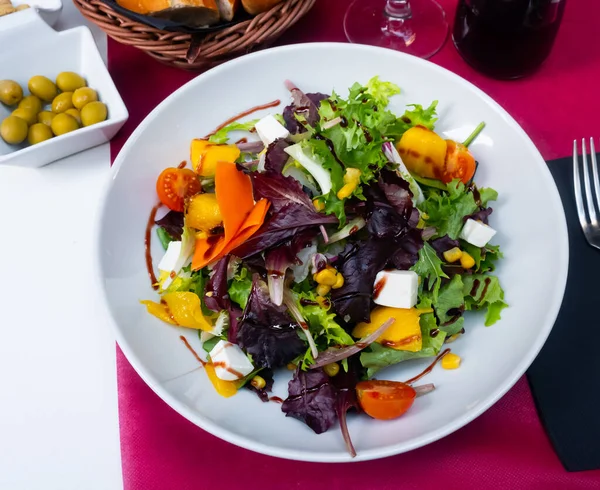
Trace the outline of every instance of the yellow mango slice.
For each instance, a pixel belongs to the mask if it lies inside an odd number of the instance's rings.
[[[356,338],[362,338],[373,332],[390,318],[394,318],[395,322],[375,341],[385,346],[398,350],[417,352],[421,350],[422,346],[422,336],[419,318],[421,314],[433,311],[431,310],[419,310],[415,308],[407,309],[403,309],[387,307],[378,307],[371,311],[370,323],[362,322],[357,324],[351,334]]]
[[[445,163],[447,147],[447,142],[434,132],[422,126],[416,126],[406,131],[396,146],[403,162],[408,170],[422,177],[433,179],[441,179],[445,171]]]
[[[208,377],[218,394],[222,396],[227,398],[232,396],[236,394],[238,389],[238,384],[234,381],[229,381],[223,380],[217,377],[215,369],[212,363],[207,363],[205,367]]]
[[[148,300],[139,301],[146,306],[148,313],[156,317],[165,322],[173,325],[177,325],[177,324],[172,317],[166,305],[161,303],[158,303]]]
[[[213,325],[206,319],[202,313],[200,299],[194,292],[173,292],[162,295],[162,298],[165,303],[172,318],[179,326],[207,331],[212,331]]]
[[[190,160],[194,171],[197,171],[201,159],[204,154],[209,146],[213,145],[206,140],[199,139],[195,139],[191,141],[190,152]]]
[[[240,151],[236,145],[219,145],[213,144],[206,140],[196,139],[191,141],[190,156],[193,169],[200,175],[207,178],[211,178],[215,176],[217,163],[221,161],[223,162],[234,163],[240,155]]]

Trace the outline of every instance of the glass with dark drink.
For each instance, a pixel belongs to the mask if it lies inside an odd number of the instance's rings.
[[[551,51],[564,11],[566,0],[460,0],[454,26],[453,37],[455,45],[462,57],[476,69],[492,77],[506,79],[522,77],[532,72],[539,67]]]

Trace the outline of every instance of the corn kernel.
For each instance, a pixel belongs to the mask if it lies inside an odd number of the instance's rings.
[[[445,343],[451,343],[457,340],[460,335],[461,334],[455,334],[449,337],[445,340]]]
[[[314,279],[318,284],[322,285],[333,286],[337,281],[335,270],[323,269],[315,275]]]
[[[288,370],[292,371],[296,370],[297,367],[296,364],[292,363],[288,363],[287,366],[286,366]]]
[[[341,273],[338,272],[336,275],[336,281],[334,285],[333,284],[332,289],[337,289],[341,288],[344,284],[344,278]]]
[[[316,211],[319,212],[323,211],[325,208],[325,206],[323,202],[318,199],[314,199],[312,202]]]
[[[464,269],[468,269],[472,268],[475,264],[475,260],[474,259],[471,255],[466,252],[463,252],[460,258],[460,261],[461,265]]]
[[[336,376],[339,372],[340,369],[339,364],[335,363],[331,363],[326,365],[322,368],[327,376],[332,377]]]
[[[327,285],[319,284],[316,289],[317,294],[322,297],[326,295],[330,292],[331,288],[331,286]]]
[[[358,184],[359,180],[360,180],[361,172],[359,169],[355,168],[346,168],[345,173],[343,177],[343,180],[344,184],[354,184],[354,183]]]
[[[358,183],[351,183],[345,185],[339,190],[337,194],[337,198],[341,200],[348,198],[354,191],[358,185]]]
[[[258,375],[257,375],[252,378],[251,382],[250,382],[253,387],[259,390],[265,388],[266,384],[266,382],[264,378]]]
[[[441,361],[441,364],[442,368],[450,370],[451,369],[457,369],[460,365],[461,361],[461,357],[453,353],[450,352],[444,356]]]
[[[463,255],[463,252],[457,247],[455,247],[451,249],[444,252],[443,251],[443,256],[446,261],[450,263],[453,263],[459,260],[460,260]]]

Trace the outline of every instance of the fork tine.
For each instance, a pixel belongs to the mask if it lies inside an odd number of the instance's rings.
[[[598,165],[596,157],[596,152],[595,148],[594,139],[590,137],[591,157],[593,178],[593,182],[595,194],[595,200],[596,208],[600,209],[600,181]]]
[[[583,166],[584,184],[586,204],[588,214],[592,225],[597,225],[598,221],[594,203],[594,197],[592,193],[591,186],[590,171],[589,167],[587,151],[585,139],[582,139]]]
[[[578,153],[577,140],[574,140],[573,145],[573,185],[575,196],[577,212],[581,227],[583,232],[588,225],[583,204],[583,200],[581,192],[581,181],[579,168]]]

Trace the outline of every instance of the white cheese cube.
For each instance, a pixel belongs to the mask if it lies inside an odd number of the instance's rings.
[[[268,115],[256,123],[255,128],[258,135],[266,147],[280,138],[287,138],[290,133],[284,126],[277,121],[273,115]]]
[[[468,218],[459,236],[460,238],[477,247],[484,247],[496,233],[496,230],[481,222]]]
[[[242,378],[252,372],[254,368],[252,364],[239,346],[223,340],[220,340],[214,347],[209,354],[215,369],[216,376],[223,380],[230,381],[234,381]]]
[[[413,271],[389,270],[385,270],[378,273],[375,280],[373,298],[375,303],[379,305],[397,308],[409,309],[416,305],[418,293],[418,275]]]
[[[173,241],[169,243],[169,244],[166,252],[159,264],[158,267],[159,270],[169,273],[174,270],[178,259],[180,255],[181,251],[182,241]]]

